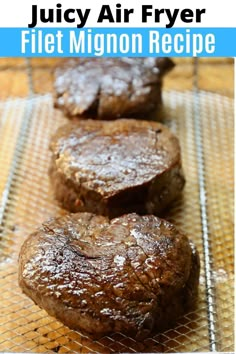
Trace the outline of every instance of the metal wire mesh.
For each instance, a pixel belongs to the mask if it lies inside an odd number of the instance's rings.
[[[64,213],[56,204],[51,193],[47,175],[49,156],[48,147],[50,136],[65,120],[58,111],[53,110],[51,95],[35,96],[29,99],[17,99],[0,102],[0,166],[1,170],[0,181],[0,223],[0,351],[17,352],[99,352],[103,353],[122,352],[188,352],[211,351],[233,351],[233,316],[234,312],[233,293],[233,133],[233,100],[216,94],[201,92],[181,92],[170,91],[164,93],[165,111],[165,122],[179,137],[182,149],[183,163],[187,181],[183,197],[174,204],[166,216],[195,241],[201,256],[201,272],[199,301],[196,311],[188,314],[179,320],[175,328],[139,342],[118,333],[94,342],[87,337],[69,329],[41,310],[22,294],[17,283],[17,258],[20,247],[27,235],[37,226],[50,217]]]

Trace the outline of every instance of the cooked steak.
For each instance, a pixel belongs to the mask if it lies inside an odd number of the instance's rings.
[[[169,71],[174,65],[171,59],[165,58],[77,58],[67,60],[59,67],[55,71],[54,93],[55,101],[55,106],[59,108],[69,117],[92,117],[96,119],[112,119],[122,117],[139,117],[148,118],[150,114],[157,110],[161,103],[161,93],[162,79],[165,73]]]
[[[199,257],[194,245],[170,223],[151,215],[147,216],[140,216],[136,214],[125,215],[110,221],[105,217],[87,213],[78,213],[51,220],[43,225],[39,230],[30,235],[23,245],[19,256],[19,283],[24,292],[37,304],[69,327],[89,334],[95,338],[114,332],[121,332],[137,338],[142,338],[151,334],[154,330],[158,331],[173,325],[177,318],[193,307],[196,303],[199,274]]]
[[[51,167],[49,172],[56,198],[61,203],[63,207],[73,212],[87,211],[112,217],[135,211],[139,213],[157,214],[179,195],[184,185],[184,180],[181,165],[180,149],[178,139],[161,123],[126,119],[111,121],[104,121],[86,120],[69,123],[58,130],[51,142],[51,149],[53,153]]]

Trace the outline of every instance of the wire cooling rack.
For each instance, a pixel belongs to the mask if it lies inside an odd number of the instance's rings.
[[[234,346],[233,329],[234,306],[233,295],[234,282],[233,265],[234,252],[233,241],[233,112],[233,99],[215,94],[196,90],[181,92],[170,91],[164,92],[165,114],[165,123],[176,133],[180,140],[184,168],[187,182],[182,198],[174,203],[166,217],[187,233],[196,244],[201,256],[201,271],[198,308],[182,317],[173,329],[138,342],[119,333],[94,341],[83,335],[64,326],[35,305],[21,292],[17,282],[17,260],[20,247],[27,235],[49,217],[65,213],[57,205],[52,196],[47,174],[50,155],[48,149],[50,137],[57,128],[66,121],[59,112],[54,110],[51,95],[33,95],[26,99],[10,99],[0,103],[0,294],[0,352],[69,352],[98,352],[102,353],[123,352],[209,352],[213,351],[226,352],[233,351]]]

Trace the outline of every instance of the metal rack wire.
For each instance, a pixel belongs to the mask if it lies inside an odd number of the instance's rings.
[[[149,338],[142,342],[137,342],[119,333],[94,341],[64,326],[41,310],[22,294],[17,284],[17,257],[21,244],[30,232],[47,218],[63,213],[55,202],[51,194],[47,174],[49,159],[48,146],[51,134],[65,121],[61,114],[53,109],[51,95],[34,95],[30,61],[28,63],[29,97],[22,99],[10,99],[0,103],[0,168],[2,172],[0,176],[0,325],[0,351],[9,352],[98,352],[106,353],[117,352],[220,352],[233,351],[233,316],[234,312],[233,291],[233,158],[233,100],[216,94],[199,91],[197,82],[198,74],[196,61],[195,66],[195,82],[193,90],[184,92],[168,91],[164,92],[165,111],[165,123],[176,133],[180,140],[187,183],[182,199],[175,202],[166,217],[184,231],[195,241],[201,256],[201,275],[198,308],[193,312],[188,314],[179,320],[175,328]]]

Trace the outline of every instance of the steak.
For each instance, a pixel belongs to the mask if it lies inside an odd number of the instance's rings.
[[[199,256],[193,244],[170,223],[152,215],[146,216],[140,216],[134,213],[111,220],[105,217],[87,213],[77,213],[50,220],[27,238],[22,247],[19,259],[19,283],[24,293],[30,297],[35,303],[69,327],[87,334],[95,339],[113,332],[120,332],[138,339],[146,337],[152,333],[173,326],[177,318],[193,308],[196,304],[199,275]]]
[[[184,185],[184,180],[181,163],[180,148],[178,140],[164,125],[154,122],[129,119],[106,121],[86,120],[71,122],[58,130],[51,142],[52,160],[49,172],[56,198],[64,208],[72,212],[86,211],[107,216],[111,218],[127,213],[134,212],[141,214],[158,214],[180,195]]]
[[[92,117],[96,119],[113,119],[121,117],[135,117],[150,118],[153,114],[160,106],[162,101],[161,96],[162,78],[174,65],[170,58],[77,58],[67,60],[59,67],[55,70],[54,91],[54,102],[56,107],[61,109],[67,117],[79,117],[81,118]]]

